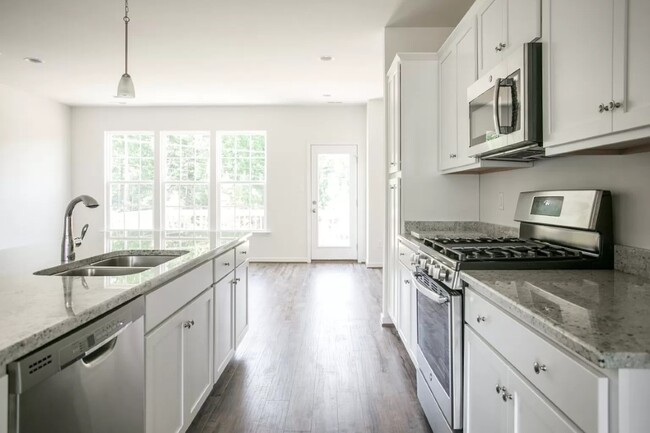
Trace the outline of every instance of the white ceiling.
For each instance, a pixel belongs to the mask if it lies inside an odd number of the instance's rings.
[[[229,105],[252,104],[303,104],[324,103],[328,100],[346,103],[361,103],[382,95],[383,47],[383,27],[455,26],[473,0],[130,0],[130,50],[129,71],[133,78],[137,97],[128,105]],[[113,105],[117,84],[123,71],[123,0],[0,0],[0,83],[23,89],[71,105]],[[22,61],[27,56],[42,58],[46,63],[38,65]],[[334,55],[334,62],[321,62],[320,55]]]

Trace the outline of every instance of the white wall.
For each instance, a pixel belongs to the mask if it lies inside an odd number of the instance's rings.
[[[590,188],[611,190],[613,195],[615,244],[650,249],[650,153],[615,156],[580,156],[560,157],[536,163],[534,168],[480,175],[480,209],[482,221],[504,225],[515,226],[513,219],[518,193],[524,191],[546,189],[569,189]],[[504,192],[504,210],[498,210],[498,192]]]
[[[63,213],[70,198],[70,110],[67,106],[20,91],[0,84],[0,201],[2,205],[0,231],[0,249],[41,242],[45,239],[53,239],[61,236],[63,225]]]
[[[437,52],[440,47],[454,29],[453,27],[386,27],[384,31],[384,75],[388,70],[395,55],[400,52]]]
[[[383,99],[373,99],[368,102],[366,111],[367,115],[367,201],[366,211],[367,225],[367,255],[366,264],[371,267],[381,267],[383,263],[383,254],[385,231],[385,218],[386,168],[385,112]]]
[[[91,194],[104,203],[103,153],[104,132],[112,130],[250,130],[266,130],[268,146],[268,227],[271,233],[256,235],[252,241],[251,256],[260,259],[305,261],[308,257],[308,221],[310,215],[308,199],[309,183],[308,151],[311,144],[352,144],[358,146],[359,164],[359,255],[361,260],[365,259],[365,182],[366,110],[364,106],[266,106],[262,107],[129,107],[102,108],[82,107],[72,109],[73,182],[72,187],[73,192]],[[95,227],[104,227],[104,213],[80,208],[80,214]]]

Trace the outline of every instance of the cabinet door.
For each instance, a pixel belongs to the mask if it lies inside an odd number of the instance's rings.
[[[440,161],[439,165],[441,170],[448,169],[454,167],[458,155],[457,130],[457,79],[456,56],[455,46],[450,49],[450,50],[442,54],[439,66],[440,70],[439,76],[440,84]]]
[[[389,173],[393,173],[399,171],[400,145],[400,133],[399,98],[399,65],[396,65],[395,69],[391,71],[387,78],[386,106],[387,108],[387,137],[388,169]]]
[[[209,289],[183,309],[184,357],[183,371],[184,375],[184,387],[183,398],[186,416],[186,428],[194,418],[212,388],[213,358],[213,344],[214,340],[213,333],[213,314],[214,310],[213,301],[213,291]]]
[[[511,370],[509,374],[507,395],[513,398],[507,401],[509,413],[508,418],[510,424],[507,431],[511,433],[578,433],[582,431],[570,421],[551,403],[545,398],[527,381]]]
[[[393,171],[396,172],[401,170],[401,66],[398,63],[393,84],[393,111],[394,109],[393,118],[393,150],[392,161],[394,161]]]
[[[8,429],[8,376],[4,375],[6,376],[0,377],[0,433],[7,433]]]
[[[650,2],[646,0],[621,0],[616,2],[614,36],[614,96],[613,101],[622,105],[613,111],[613,130],[618,131],[650,125],[650,86],[648,82],[650,75],[650,50],[647,45],[650,40]]]
[[[400,263],[399,267],[400,273],[400,295],[399,322],[398,326],[404,341],[403,342],[405,347],[410,350],[412,334],[411,325],[411,274],[410,270]]]
[[[507,432],[508,421],[507,423],[508,412],[507,405],[503,400],[502,386],[508,388],[508,367],[470,328],[465,326],[465,394],[464,417],[465,433],[502,433]]]
[[[234,341],[233,318],[233,286],[232,281],[235,273],[231,273],[214,286],[214,302],[215,308],[214,312],[215,330],[215,341],[214,346],[215,350],[214,363],[214,372],[213,383],[217,381],[234,353],[235,346]]]
[[[467,97],[467,88],[477,80],[477,56],[476,27],[475,20],[471,19],[468,23],[456,42],[457,90],[457,160],[453,165],[457,167],[477,162],[475,157],[469,157],[470,134],[469,113],[469,105]]]
[[[535,41],[541,37],[541,0],[506,0],[506,25],[505,29],[506,34],[504,42],[506,46],[502,54],[506,57],[511,49],[519,48],[522,44]]]
[[[235,298],[235,335],[236,347],[239,346],[248,330],[249,319],[248,298],[248,262],[236,268],[235,272],[236,282],[234,286]]]
[[[505,0],[489,0],[477,11],[478,27],[478,54],[479,76],[484,75],[502,59],[502,51],[505,46],[504,33],[504,18],[505,14],[504,3]]]
[[[545,53],[544,61],[547,80],[545,84],[544,119],[546,131],[545,146],[551,146],[605,134],[612,131],[612,116],[608,111],[599,112],[599,105],[608,103],[612,97],[612,23],[613,0],[550,0],[544,3],[544,37],[548,39],[544,45]]]
[[[145,338],[146,364],[146,433],[173,433],[181,431],[184,425],[183,388],[183,343],[184,336],[182,310],[165,321]]]

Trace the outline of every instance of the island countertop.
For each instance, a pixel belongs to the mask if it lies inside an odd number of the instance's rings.
[[[460,277],[475,291],[551,340],[560,344],[582,357],[602,368],[650,368],[650,280],[614,270],[500,270],[496,271],[464,271]]]
[[[213,231],[210,235],[210,246],[200,245],[165,249],[183,250],[187,252],[163,264],[133,275],[102,277],[70,277],[34,275],[34,272],[59,265],[61,248],[60,239],[39,244],[0,250],[0,377],[4,372],[7,364],[19,358],[109,311],[139,296],[147,293],[231,249],[248,238],[251,233],[229,233],[227,237]],[[87,236],[82,246],[76,249],[77,261],[80,265],[89,257],[107,253],[110,236],[103,232]],[[136,252],[140,249],[129,249]]]

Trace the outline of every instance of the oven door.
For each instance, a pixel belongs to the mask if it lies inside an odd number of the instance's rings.
[[[417,289],[417,355],[419,368],[424,378],[447,422],[452,429],[462,428],[462,296],[460,292],[450,290],[423,273],[414,273],[412,279]]]

